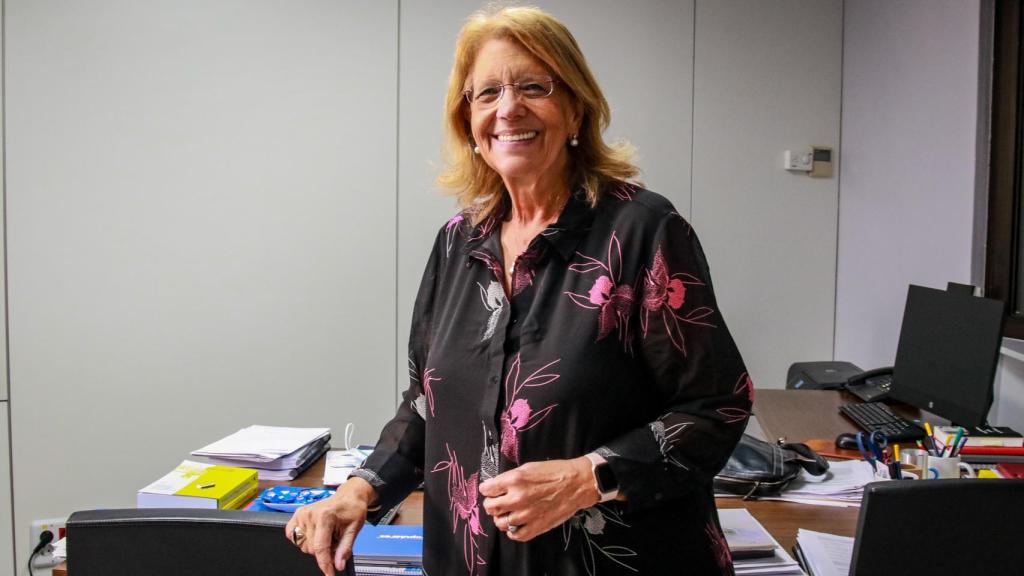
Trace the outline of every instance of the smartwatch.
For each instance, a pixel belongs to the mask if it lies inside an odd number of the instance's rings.
[[[614,499],[618,496],[619,490],[619,485],[613,470],[604,457],[592,452],[585,455],[590,461],[595,480],[596,487],[600,495],[600,502],[606,502]]]

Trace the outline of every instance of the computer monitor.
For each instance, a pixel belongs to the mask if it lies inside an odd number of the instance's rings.
[[[915,406],[947,419],[958,425],[974,427],[984,425],[993,399],[993,383],[999,350],[1004,306],[1000,301],[964,294],[911,285],[908,294],[893,373],[892,398]]]

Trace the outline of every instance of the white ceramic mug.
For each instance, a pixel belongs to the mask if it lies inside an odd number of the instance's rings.
[[[973,469],[967,464],[962,462],[960,457],[942,457],[930,456],[927,451],[919,449],[908,449],[900,451],[900,459],[902,464],[908,464],[916,469],[923,471],[922,475],[924,479],[949,478],[960,478],[963,470],[964,476],[972,478],[976,476]]]
[[[927,461],[928,479],[943,478],[961,478],[961,471],[964,472],[963,476],[970,478],[976,477],[974,470],[969,464],[962,462],[960,456],[950,457],[946,457],[928,456]]]

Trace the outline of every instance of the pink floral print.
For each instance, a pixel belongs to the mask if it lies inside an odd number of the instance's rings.
[[[632,286],[621,283],[622,249],[614,230],[609,239],[606,258],[604,262],[577,252],[577,256],[582,257],[583,263],[569,265],[569,270],[583,275],[596,271],[603,272],[594,282],[586,295],[569,292],[565,293],[572,301],[582,308],[599,311],[598,318],[598,340],[602,339],[618,328],[619,338],[627,351],[631,350],[631,336],[629,328],[629,321],[634,301],[634,290]]]
[[[525,288],[531,285],[536,274],[535,264],[541,254],[541,250],[538,244],[534,243],[518,256],[512,274],[512,284],[511,291],[513,296],[517,295],[522,292]]]
[[[451,251],[459,225],[465,218],[464,213],[460,212],[449,219],[445,227],[446,243],[446,256],[450,256]]]
[[[434,399],[433,390],[430,383],[435,382],[443,380],[442,379],[433,375],[435,369],[431,368],[424,371],[421,378],[421,382],[427,401],[431,417],[435,416]]]
[[[527,399],[520,397],[525,388],[544,386],[558,380],[559,374],[543,372],[560,361],[557,359],[544,365],[520,382],[521,364],[521,356],[517,355],[511,365],[505,381],[505,396],[506,407],[500,417],[501,443],[501,453],[515,465],[519,465],[519,434],[539,424],[558,404],[553,404],[535,412]]]
[[[706,526],[705,531],[709,538],[715,557],[717,565],[724,571],[728,570],[733,565],[731,554],[727,541],[719,528],[710,522]]]
[[[748,398],[751,405],[753,404],[754,388],[748,373],[744,372],[740,376],[735,385],[733,391],[733,395],[744,395]],[[725,423],[735,423],[746,419],[749,415],[748,411],[738,407],[724,407],[716,410],[717,413],[722,416]]]
[[[627,202],[633,200],[634,190],[630,184],[623,182],[617,183],[617,185],[609,187],[607,191],[610,195],[622,201]]]
[[[651,269],[645,272],[643,282],[641,325],[642,334],[646,339],[651,316],[661,319],[674,347],[685,355],[687,354],[684,337],[680,322],[714,328],[716,326],[704,320],[714,313],[714,309],[704,306],[695,307],[684,314],[679,312],[686,302],[687,285],[704,286],[703,282],[696,276],[684,272],[672,273],[668,270],[660,246],[656,251]]]
[[[449,459],[437,463],[431,471],[433,474],[448,470],[448,495],[452,517],[452,526],[455,531],[462,525],[463,539],[463,553],[466,566],[470,574],[474,574],[477,567],[487,563],[480,555],[479,536],[487,537],[480,522],[478,482],[478,473],[474,473],[466,477],[456,455],[446,443],[445,447]]]

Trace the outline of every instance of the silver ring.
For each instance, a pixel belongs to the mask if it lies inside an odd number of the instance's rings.
[[[517,531],[520,526],[511,524],[510,519],[510,512],[503,515],[506,522],[507,528],[507,533],[513,534]]]
[[[300,545],[301,540],[304,539],[305,535],[300,527],[297,524],[292,531],[292,541],[296,546]]]

